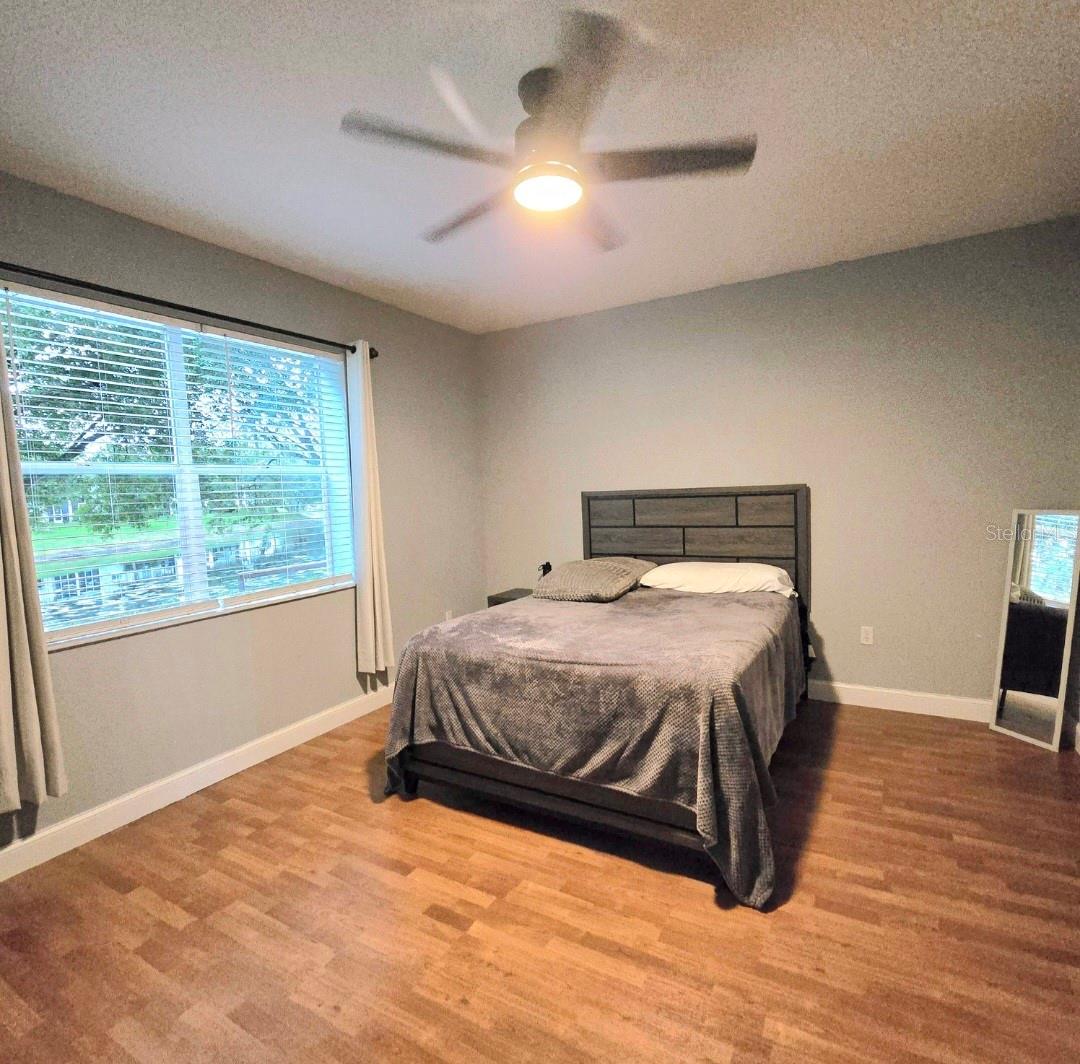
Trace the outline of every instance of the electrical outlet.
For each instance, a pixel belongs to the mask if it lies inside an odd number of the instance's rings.
[[[873,627],[869,626],[862,626],[860,630],[860,641],[862,645],[874,645],[874,634]]]
[[[454,615],[452,609],[447,608],[444,613],[444,620],[448,621],[452,619]]]

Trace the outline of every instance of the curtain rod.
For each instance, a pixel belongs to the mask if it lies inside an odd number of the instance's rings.
[[[0,261],[0,270],[17,274],[52,283],[145,304],[154,307],[237,326],[251,328],[296,340],[310,342],[352,353],[356,352],[356,346],[252,321],[164,300],[11,263]],[[378,358],[378,351],[373,347],[369,349],[371,358]]]

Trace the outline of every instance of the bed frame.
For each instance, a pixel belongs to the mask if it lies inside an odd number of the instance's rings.
[[[809,489],[805,484],[743,487],[582,492],[583,557],[634,556],[661,564],[676,561],[760,561],[787,569],[799,594],[800,616],[805,636],[810,599],[810,534]],[[499,801],[626,834],[643,836],[698,850],[702,849],[693,812],[672,803],[644,798],[518,766],[439,743],[412,745],[402,755],[406,791],[415,794],[421,781],[464,788]]]

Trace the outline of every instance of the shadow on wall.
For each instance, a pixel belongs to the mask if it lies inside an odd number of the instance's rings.
[[[0,814],[0,850],[4,849],[16,841],[30,837],[36,832],[38,819],[39,806],[28,802],[19,810]]]
[[[358,672],[357,679],[360,687],[363,694],[370,694],[382,689],[388,689],[391,681],[387,669],[373,674]]]
[[[797,718],[787,728],[769,767],[780,800],[769,816],[776,862],[776,887],[765,911],[773,911],[791,898],[799,879],[798,868],[818,807],[825,770],[831,757],[838,706],[805,700],[800,704]],[[739,905],[720,879],[716,867],[708,855],[639,837],[630,837],[568,821],[537,811],[518,808],[460,790],[424,782],[420,796],[436,801],[445,807],[480,816],[635,862],[664,873],[689,877],[714,885],[716,906],[725,910]],[[373,803],[385,801],[386,768],[381,750],[368,759],[368,788]]]
[[[814,679],[822,679],[827,680],[832,679],[827,663],[825,639],[811,618],[808,622],[807,627],[809,642],[814,651],[813,667]]]

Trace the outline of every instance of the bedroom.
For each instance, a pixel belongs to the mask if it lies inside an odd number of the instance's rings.
[[[5,592],[36,561],[65,794],[27,802],[20,771],[0,848],[0,1057],[6,1059],[1066,1060],[1076,1056],[1080,759],[993,730],[1008,617],[1032,612],[1005,587],[1025,566],[1014,510],[1080,510],[1078,170],[1075,7],[1029,3],[597,4],[626,27],[627,50],[583,142],[594,153],[756,134],[756,154],[746,171],[585,185],[623,242],[605,251],[556,212],[543,226],[514,203],[433,244],[422,234],[501,187],[495,168],[341,134],[342,116],[358,111],[458,142],[513,152],[521,75],[557,60],[563,5],[306,3],[166,4],[4,5],[0,246],[8,374],[46,365],[12,330],[22,306],[160,330],[159,411],[179,440],[177,387],[164,385],[170,337],[206,347],[182,382],[212,392],[238,351],[263,370],[282,349],[325,382],[337,415],[320,468],[355,507],[304,505],[321,523],[326,549],[280,575],[295,542],[252,503],[246,525],[209,508],[193,522],[214,544],[178,533],[184,493],[162,499],[152,476],[251,476],[251,456],[205,473],[152,469],[130,515],[114,521],[125,454],[83,493],[28,492],[29,552],[4,556]],[[710,857],[666,842],[422,781],[415,801],[381,795],[392,688],[369,674],[433,626],[527,610],[532,600],[486,609],[488,595],[536,586],[538,565],[657,550],[589,550],[582,493],[722,499],[808,486],[804,543],[813,573],[807,615],[809,686],[767,769],[778,799],[766,813],[777,875],[764,912],[737,903]],[[101,427],[77,397],[45,389],[43,404],[63,409],[34,489]],[[163,589],[181,604],[92,619],[113,580],[121,602]],[[207,587],[223,571],[236,577],[208,612],[183,613],[209,596],[183,583],[194,557]],[[0,746],[12,750],[16,727],[13,665]],[[7,470],[31,462],[25,417]],[[282,576],[262,591],[238,584],[252,568]],[[92,631],[63,624],[71,603],[90,609]],[[378,510],[386,565],[367,550]],[[104,564],[59,565],[87,549],[86,535]],[[610,605],[676,594],[637,587]],[[377,508],[366,462],[377,434]],[[103,460],[97,436],[71,466]]]

